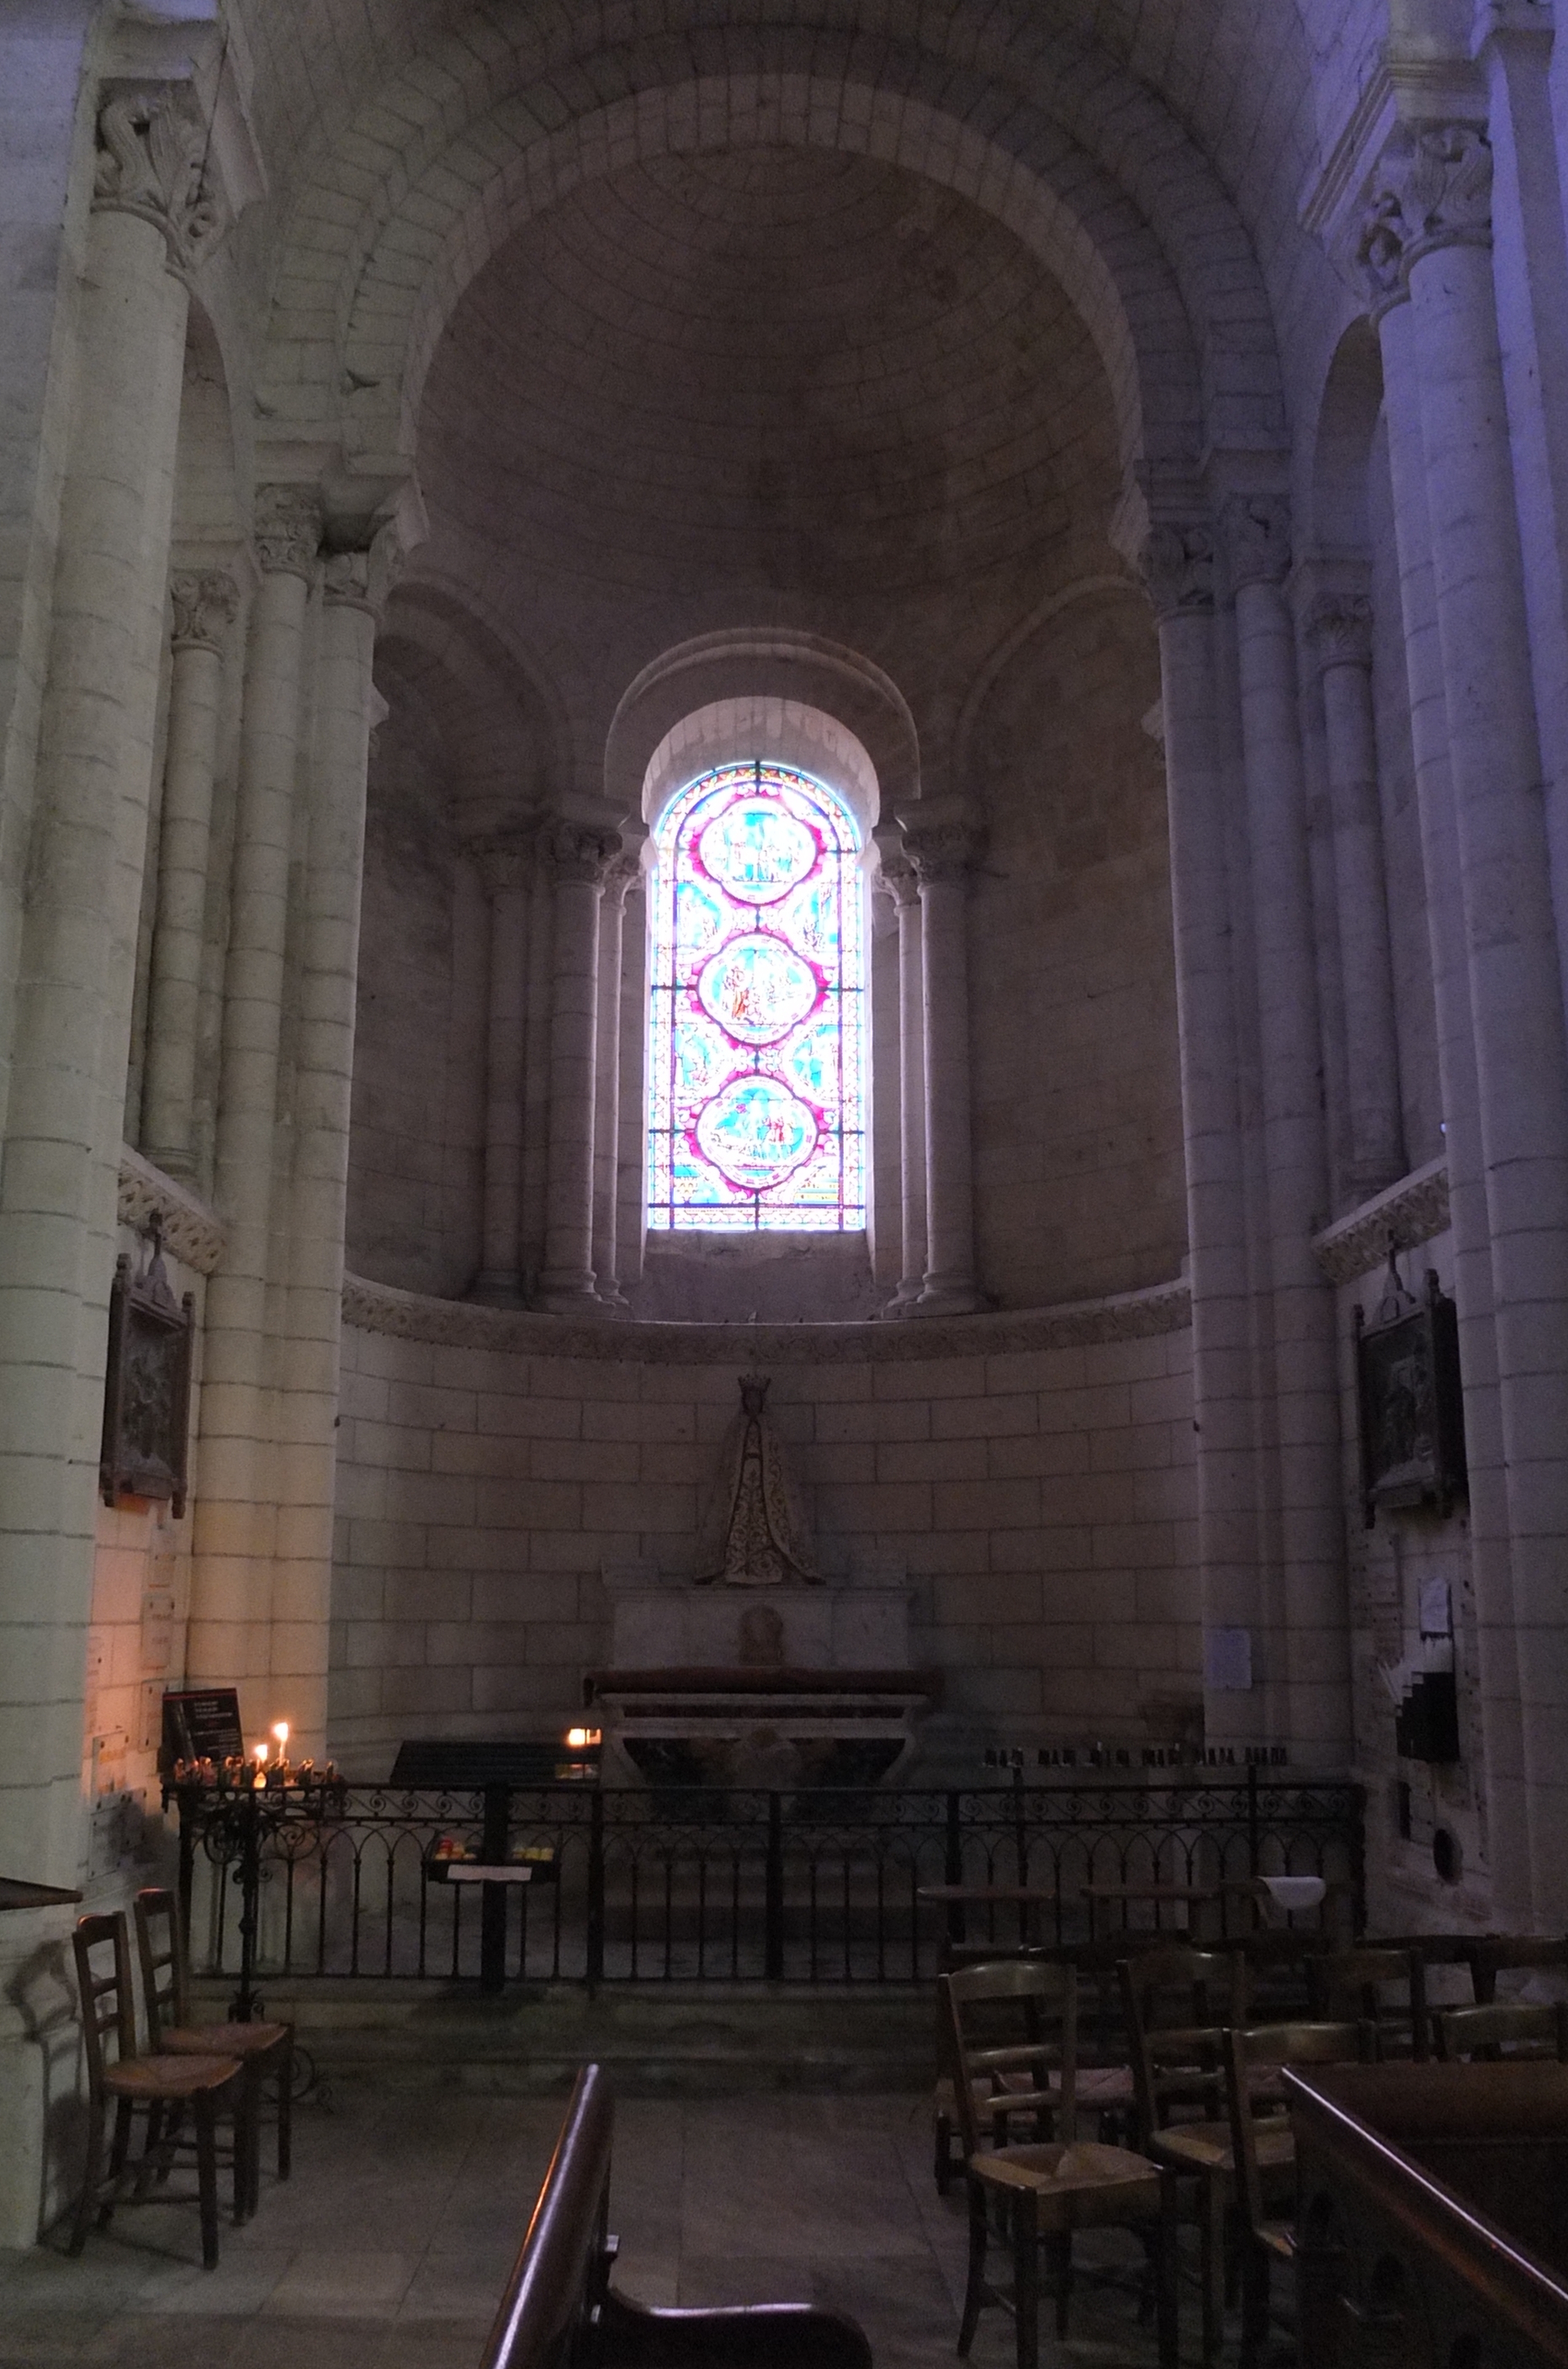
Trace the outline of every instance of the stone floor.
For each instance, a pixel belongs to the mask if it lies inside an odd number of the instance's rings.
[[[473,2369],[561,2119],[561,2100],[388,2091],[339,2082],[330,2106],[306,2105],[298,2116],[295,2178],[285,2187],[268,2181],[258,2216],[241,2232],[225,2227],[219,2270],[200,2270],[194,2207],[154,2205],[125,2211],[73,2261],[56,2242],[0,2258],[0,2369],[43,2363],[107,2364],[121,2369]],[[966,2243],[962,2206],[933,2191],[925,2099],[780,2096],[715,2100],[624,2100],[618,2107],[612,2222],[623,2237],[618,2285],[649,2304],[810,2300],[852,2312],[867,2329],[878,2369],[932,2369],[953,2363]],[[1085,2264],[1066,2350],[1042,2344],[1042,2365],[1152,2363],[1153,2344],[1137,2329],[1135,2255],[1125,2238],[1081,2240]],[[1013,2358],[1011,2321],[988,2310],[973,2355],[975,2369],[1007,2369]]]

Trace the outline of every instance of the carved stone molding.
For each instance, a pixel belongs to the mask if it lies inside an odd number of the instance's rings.
[[[1349,592],[1322,593],[1310,607],[1305,621],[1306,639],[1321,670],[1343,663],[1369,668],[1372,662],[1372,610],[1369,599],[1364,594]]]
[[[361,1331],[436,1345],[645,1364],[694,1365],[905,1363],[962,1356],[982,1357],[1156,1337],[1186,1330],[1191,1320],[1189,1286],[1181,1278],[1136,1292],[1051,1309],[928,1319],[918,1324],[874,1322],[834,1324],[745,1325],[642,1322],[606,1325],[601,1319],[561,1317],[444,1300],[348,1276],[344,1280],[344,1322]]]
[[[1471,121],[1433,122],[1399,132],[1381,157],[1356,237],[1354,258],[1375,315],[1406,292],[1411,267],[1425,254],[1450,244],[1490,245],[1493,153],[1484,133]]]
[[[1139,569],[1158,619],[1212,611],[1215,595],[1215,549],[1213,532],[1207,522],[1190,521],[1183,525],[1165,521],[1153,526],[1139,553]]]
[[[1232,592],[1256,583],[1281,584],[1290,566],[1291,550],[1289,501],[1284,494],[1253,493],[1230,495],[1221,505],[1220,519],[1227,577]]]
[[[310,579],[320,550],[323,526],[323,505],[315,487],[296,484],[261,486],[257,496],[254,537],[258,563],[264,573],[291,573]]]
[[[395,527],[389,523],[377,532],[367,547],[333,551],[326,558],[323,570],[323,598],[329,604],[360,608],[378,620],[401,571],[405,555],[401,540]]]
[[[1394,1184],[1314,1236],[1312,1247],[1319,1268],[1333,1285],[1345,1284],[1378,1269],[1386,1260],[1391,1242],[1396,1250],[1411,1249],[1446,1231],[1449,1223],[1448,1181],[1445,1160],[1437,1159]]]
[[[221,210],[215,189],[205,174],[207,131],[189,84],[116,80],[105,85],[98,109],[93,206],[96,211],[123,211],[149,223],[165,235],[171,269],[187,273],[213,242],[221,226]]]
[[[194,647],[218,651],[239,606],[239,593],[232,577],[224,571],[180,572],[171,577],[170,592],[174,614],[172,647],[176,649]]]
[[[162,1220],[164,1244],[169,1253],[196,1272],[208,1276],[216,1268],[227,1241],[224,1229],[211,1207],[191,1190],[166,1174],[130,1146],[121,1146],[119,1173],[118,1220],[143,1232],[155,1214]]]

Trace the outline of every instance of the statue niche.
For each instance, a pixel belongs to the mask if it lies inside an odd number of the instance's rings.
[[[738,1380],[741,1406],[723,1443],[717,1477],[699,1532],[696,1582],[756,1586],[822,1583],[811,1555],[798,1494],[793,1485],[784,1446],[765,1412],[769,1379],[750,1374]]]

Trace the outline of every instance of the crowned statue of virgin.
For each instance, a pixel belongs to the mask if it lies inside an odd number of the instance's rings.
[[[765,1413],[769,1379],[750,1374],[739,1379],[740,1410],[725,1437],[717,1479],[699,1530],[696,1580],[752,1586],[821,1583],[821,1574],[815,1567],[799,1501],[789,1473],[784,1446]]]

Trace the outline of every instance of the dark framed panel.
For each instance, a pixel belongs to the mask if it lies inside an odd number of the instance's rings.
[[[1365,1519],[1372,1527],[1379,1508],[1431,1507],[1446,1516],[1467,1487],[1462,1399],[1455,1304],[1440,1289],[1436,1273],[1428,1271],[1425,1299],[1396,1306],[1368,1325],[1358,1306],[1355,1315],[1357,1390]]]
[[[138,1273],[129,1253],[120,1256],[111,1288],[99,1491],[107,1505],[129,1497],[167,1501],[176,1518],[186,1509],[194,1320],[194,1297],[176,1298],[164,1265],[161,1226],[155,1216],[149,1229],[146,1255]]]

